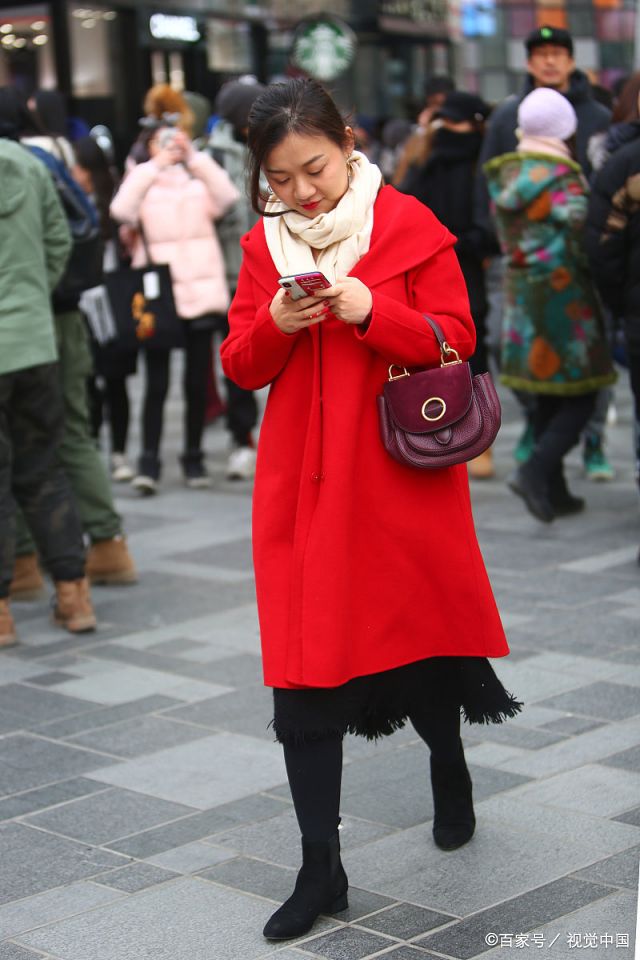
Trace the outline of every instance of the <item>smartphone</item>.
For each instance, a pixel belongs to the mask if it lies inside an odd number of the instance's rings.
[[[281,287],[290,292],[292,299],[297,300],[314,294],[323,289],[330,287],[331,285],[325,276],[320,272],[309,272],[280,278],[278,282]]]
[[[175,127],[168,127],[161,130],[158,136],[158,143],[159,147],[164,148],[170,147],[173,143],[175,139],[177,131]]]

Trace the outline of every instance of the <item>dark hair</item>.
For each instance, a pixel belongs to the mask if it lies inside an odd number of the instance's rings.
[[[66,137],[68,133],[68,120],[66,104],[63,96],[58,90],[37,90],[34,95],[35,107],[35,112],[47,134],[53,136]]]
[[[629,76],[623,86],[614,109],[612,117],[612,123],[631,122],[639,119],[640,115],[638,107],[638,100],[640,92],[640,71],[636,71]]]
[[[21,137],[35,134],[39,134],[43,132],[39,125],[29,110],[27,105],[21,94],[15,87],[0,87],[0,137],[17,140]]]
[[[327,90],[317,81],[306,78],[300,78],[268,86],[263,94],[255,100],[249,114],[247,143],[250,153],[248,171],[248,178],[251,204],[255,211],[263,215],[264,202],[269,198],[261,194],[260,185],[261,168],[270,152],[292,133],[326,137],[341,148],[346,145],[345,120]]]
[[[446,94],[455,90],[455,83],[451,77],[444,75],[430,77],[426,82],[424,89],[424,100],[427,101],[431,96],[439,94]]]
[[[73,145],[77,165],[87,171],[91,177],[95,202],[98,212],[103,239],[110,239],[113,232],[109,214],[109,207],[115,191],[115,180],[104,152],[94,138],[89,135],[76,140]]]

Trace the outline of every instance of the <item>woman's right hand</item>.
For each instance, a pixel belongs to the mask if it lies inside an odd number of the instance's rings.
[[[270,313],[275,324],[284,334],[292,334],[322,321],[331,309],[327,301],[320,301],[315,297],[307,297],[296,300],[292,299],[288,291],[280,289],[273,299],[270,305]]]

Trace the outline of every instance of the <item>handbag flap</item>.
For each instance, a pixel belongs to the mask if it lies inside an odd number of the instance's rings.
[[[422,434],[442,430],[454,424],[468,413],[472,402],[473,392],[471,371],[468,362],[448,364],[442,367],[423,371],[385,383],[383,393],[393,421],[401,430],[409,433]]]

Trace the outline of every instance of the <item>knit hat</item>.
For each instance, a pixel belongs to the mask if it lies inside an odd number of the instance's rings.
[[[566,141],[575,133],[577,126],[577,119],[574,109],[565,96],[553,89],[544,87],[540,87],[535,89],[522,100],[518,109],[518,126],[523,136],[534,136],[552,138]]]
[[[548,44],[563,47],[568,50],[569,54],[573,57],[573,41],[569,32],[564,29],[547,25],[543,25],[531,32],[527,37],[525,41],[525,47],[529,56],[536,47]]]

